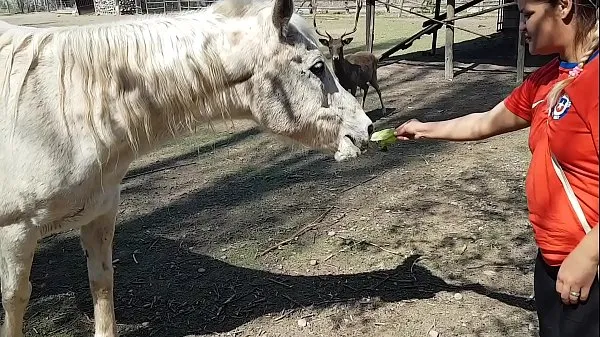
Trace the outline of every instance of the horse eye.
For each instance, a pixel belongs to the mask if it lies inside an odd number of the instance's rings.
[[[319,61],[315,63],[310,69],[311,72],[318,76],[322,75],[323,71],[324,73],[325,65],[323,61]]]

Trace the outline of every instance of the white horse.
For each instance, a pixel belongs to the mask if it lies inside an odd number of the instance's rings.
[[[310,147],[332,152],[338,162],[361,154],[372,130],[372,123],[354,97],[342,88],[319,52],[312,27],[294,13],[292,0],[275,0],[275,4],[249,0],[224,0],[206,10],[173,16],[152,16],[113,23],[74,27],[30,28],[0,24],[0,107],[0,274],[5,318],[0,333],[2,337],[22,337],[24,313],[31,294],[30,273],[35,249],[40,239],[56,232],[80,228],[81,243],[86,255],[90,290],[93,298],[96,337],[117,336],[113,297],[112,245],[121,182],[132,160],[169,139],[193,131],[195,125],[222,118],[251,119],[272,133],[284,136]]]

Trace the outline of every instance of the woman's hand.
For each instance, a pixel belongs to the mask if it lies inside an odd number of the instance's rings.
[[[598,249],[597,244],[598,226],[592,232],[588,233],[583,241],[566,257],[561,266],[557,275],[556,290],[560,295],[564,304],[575,304],[581,301],[587,301],[591,286],[598,271]],[[593,235],[596,235],[596,240],[585,240],[590,238],[594,239]],[[596,241],[596,245],[592,244]]]
[[[420,131],[423,127],[424,123],[421,122],[416,119],[410,119],[395,129],[395,134],[397,139],[401,140],[418,139],[423,136]]]

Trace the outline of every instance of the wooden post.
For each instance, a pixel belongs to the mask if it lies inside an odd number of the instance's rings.
[[[445,50],[445,80],[453,80],[454,71],[453,68],[453,55],[454,33],[454,27],[453,29],[454,21],[451,21],[455,14],[454,11],[455,4],[455,0],[447,0],[447,8],[446,12],[447,14],[446,19],[450,25],[446,24]]]
[[[431,54],[434,55],[436,54],[437,46],[436,48],[437,42],[437,30],[435,30],[432,34],[432,45]],[[436,0],[435,4],[435,8],[434,17],[437,20],[440,14],[441,0]]]
[[[402,9],[403,8],[405,0],[400,0],[400,4],[399,6],[401,10]],[[398,18],[401,18],[403,12],[404,11],[400,10],[398,13]]]
[[[522,83],[524,79],[524,75],[525,53],[525,42],[524,33],[519,30],[518,25],[517,28],[519,37],[518,37],[517,60],[517,70],[516,83]],[[521,12],[519,22],[522,22],[523,18],[523,14]]]
[[[374,36],[375,14],[375,0],[367,0],[366,19],[366,51],[373,53]]]

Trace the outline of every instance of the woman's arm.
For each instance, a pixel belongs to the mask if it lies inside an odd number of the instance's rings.
[[[423,138],[456,141],[460,141],[479,140],[500,134],[521,129],[529,126],[529,122],[513,113],[505,106],[504,102],[500,102],[492,109],[488,111],[479,113],[474,113],[460,117],[444,121],[423,123],[417,120],[410,120],[395,129],[398,139],[416,139]]]

